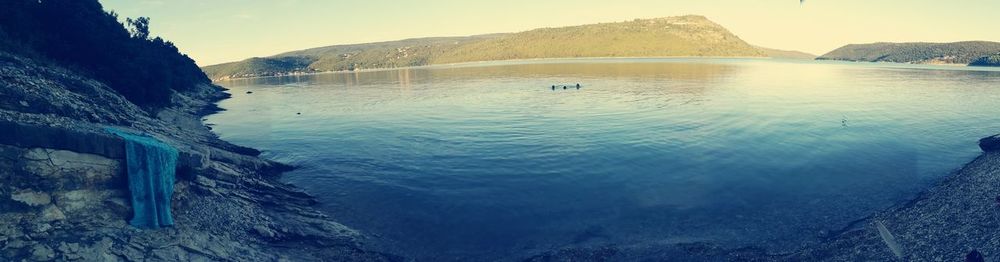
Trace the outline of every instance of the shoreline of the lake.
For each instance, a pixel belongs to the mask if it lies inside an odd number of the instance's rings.
[[[262,75],[246,77],[237,77],[233,78],[227,77],[212,79],[212,83],[257,79],[285,77],[296,77],[335,74],[343,74],[400,70],[436,68],[463,67],[487,66],[506,63],[515,64],[567,63],[588,60],[611,62],[622,59],[646,59],[651,60],[680,59],[728,60],[726,59],[769,60],[804,61],[822,63],[833,63],[867,65],[886,65],[918,68],[922,66],[929,67],[925,69],[952,70],[991,71],[999,70],[995,67],[983,66],[973,66],[957,63],[914,63],[880,62],[859,61],[828,59],[775,58],[771,57],[738,57],[694,56],[669,56],[665,57],[580,57],[513,59],[505,60],[480,61],[400,67],[384,68],[377,68],[350,70],[322,71],[282,73],[270,75]]]
[[[453,63],[421,65],[415,66],[396,67],[386,68],[372,68],[349,70],[321,71],[307,72],[280,73],[273,75],[265,75],[246,77],[238,77],[234,78],[224,77],[211,80],[215,83],[228,81],[276,77],[299,76],[304,76],[328,74],[358,73],[365,72],[376,72],[407,69],[434,68],[471,66],[488,65],[499,63],[518,63],[529,64],[533,62],[555,61],[556,62],[562,61],[597,60],[636,59],[739,59],[762,59],[766,60],[773,59],[803,60],[812,61],[807,59],[781,58],[743,56],[665,56],[661,57],[573,57],[551,58],[535,58],[517,59],[477,61]]]
[[[682,261],[718,260],[723,261],[872,261],[917,260],[957,261],[963,260],[974,251],[991,261],[1000,258],[1000,232],[993,229],[1000,227],[1000,166],[1000,153],[997,135],[979,140],[984,152],[909,201],[904,201],[851,223],[818,243],[808,245],[788,253],[778,253],[753,246],[737,248],[726,248],[710,242],[638,246],[621,246],[611,245],[589,248],[569,248],[549,251],[525,259],[525,261],[575,260],[636,260],[659,259]],[[890,245],[898,247],[899,257]],[[888,233],[879,232],[882,226]]]
[[[810,260],[814,259],[835,260],[895,260],[895,255],[878,229],[880,223],[891,233],[901,250],[902,258],[906,260],[921,259],[960,260],[974,249],[988,258],[997,258],[1000,253],[1000,234],[995,230],[983,230],[1000,226],[1000,213],[996,213],[1000,192],[1000,151],[986,151],[910,201],[904,202],[866,218],[860,228],[851,228],[821,244],[803,249],[788,257],[792,260]]]

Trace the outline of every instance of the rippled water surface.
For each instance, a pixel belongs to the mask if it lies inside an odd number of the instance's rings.
[[[516,257],[561,247],[615,245],[648,245],[707,241],[733,247],[751,245],[783,251],[819,238],[877,210],[905,201],[979,154],[976,139],[1000,132],[1000,72],[944,67],[835,63],[750,59],[596,59],[496,63],[239,80],[223,83],[235,96],[220,103],[227,111],[207,118],[223,139],[264,150],[267,157],[300,166],[284,178],[316,195],[335,220],[372,235],[390,252],[429,260]]]

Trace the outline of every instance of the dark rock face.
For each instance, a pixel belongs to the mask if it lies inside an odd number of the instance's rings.
[[[966,262],[985,262],[985,259],[982,254],[975,250],[972,251],[966,255]]]
[[[992,136],[980,139],[979,144],[980,148],[985,152],[996,151],[1000,150],[1000,135],[995,135],[993,136]]]
[[[979,58],[973,61],[968,65],[973,66],[1000,66],[1000,53],[996,54],[995,54]]]

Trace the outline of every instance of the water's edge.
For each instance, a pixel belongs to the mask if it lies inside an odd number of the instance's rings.
[[[568,248],[546,251],[523,259],[523,261],[574,261],[610,260],[719,261],[879,261],[940,259],[957,261],[977,253],[991,261],[1000,258],[1000,247],[996,243],[1000,236],[996,230],[976,230],[983,228],[997,228],[1000,217],[996,211],[1000,193],[1000,151],[995,150],[984,152],[909,200],[901,202],[850,223],[842,229],[835,231],[818,243],[810,244],[791,252],[776,252],[751,245],[738,248],[725,248],[710,242],[699,242],[658,245],[608,245],[596,247]],[[878,231],[878,224],[884,224],[904,251],[903,257],[896,257],[888,243]]]
[[[329,74],[337,74],[371,72],[412,69],[433,68],[461,67],[484,66],[506,63],[568,63],[576,61],[584,61],[588,60],[597,61],[609,61],[625,59],[646,59],[650,60],[663,59],[686,59],[709,60],[734,59],[755,60],[776,60],[820,62],[865,65],[890,65],[903,67],[914,66],[926,66],[941,67],[937,69],[978,70],[989,71],[995,69],[995,67],[982,66],[973,66],[965,64],[921,64],[886,62],[877,62],[824,59],[775,58],[771,57],[723,57],[701,56],[668,56],[666,57],[582,57],[548,58],[515,59],[465,62],[411,66],[384,68],[374,68],[354,70],[323,71],[291,73],[275,75],[211,79],[214,84],[231,81],[268,78],[273,78],[293,76],[307,76]]]

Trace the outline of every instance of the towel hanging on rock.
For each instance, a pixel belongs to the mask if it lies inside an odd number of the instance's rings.
[[[174,222],[170,211],[170,204],[173,193],[178,150],[152,137],[132,134],[124,131],[108,127],[107,130],[125,140],[128,181],[134,215],[130,222],[134,227],[155,229],[165,226],[172,226]]]

